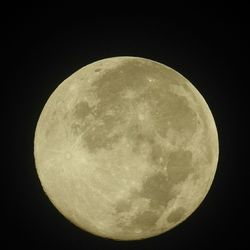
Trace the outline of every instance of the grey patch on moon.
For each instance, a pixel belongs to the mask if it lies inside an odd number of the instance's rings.
[[[152,211],[146,210],[147,211],[140,212],[131,220],[127,224],[121,223],[121,222],[117,224],[118,227],[123,229],[126,233],[126,231],[130,233],[133,232],[138,231],[142,232],[151,231],[154,229],[156,223],[159,218],[159,217],[156,213]]]
[[[132,192],[130,197],[126,200],[122,200],[118,202],[115,207],[117,214],[132,213],[132,200],[137,199],[144,198],[149,200],[149,206],[150,210],[146,210],[141,214],[137,214],[135,218],[131,219],[129,226],[127,224],[126,229],[135,228],[145,230],[145,228],[151,228],[155,227],[155,224],[160,217],[161,216],[153,211],[160,211],[164,207],[168,207],[168,203],[175,198],[178,194],[174,187],[180,183],[185,181],[188,176],[193,173],[192,164],[191,166],[192,159],[192,155],[190,151],[182,151],[178,152],[174,152],[169,154],[167,164],[167,174],[157,173],[150,176],[144,180],[141,190]],[[176,217],[181,217],[182,212],[179,208],[175,213],[171,213],[170,220],[179,219]],[[124,227],[122,224],[120,226]]]
[[[76,119],[83,120],[84,122],[85,117],[91,113],[91,108],[89,106],[88,102],[82,101],[78,103],[77,103],[74,108],[74,115]]]
[[[150,157],[152,164],[155,165],[159,166],[160,169],[167,169],[168,161],[169,152],[167,152],[165,148],[159,143],[155,142],[152,147],[152,149]]]
[[[154,208],[158,208],[162,206],[167,206],[168,202],[176,196],[176,194],[172,188],[167,176],[166,176],[161,173],[157,173],[149,177],[143,182],[143,186],[142,189],[137,193],[138,197],[142,197],[146,198],[150,200],[150,207]]]
[[[131,135],[126,137],[129,138],[132,142],[132,151],[136,154],[142,155],[145,156],[149,156],[151,153],[154,147],[154,135],[149,133],[145,134],[147,133],[138,132],[140,131],[140,128],[139,127],[135,125],[135,126],[130,128],[132,129],[127,131],[127,133]]]
[[[185,213],[185,209],[182,207],[180,207],[176,209],[172,212],[170,214],[167,219],[169,221],[167,222],[173,223],[177,223],[184,217]]]
[[[121,200],[117,202],[116,201],[115,210],[117,213],[121,213],[128,212],[131,208],[132,205],[131,200]]]
[[[171,182],[171,186],[172,185],[185,180],[189,174],[191,174],[193,171],[192,160],[192,153],[189,151],[184,150],[180,150],[177,152],[173,152],[169,155],[167,171],[168,171],[168,181]]]
[[[135,218],[131,224],[133,227],[145,230],[147,230],[155,226],[155,222],[156,223],[158,219],[158,215],[151,211],[144,211]]]
[[[98,124],[91,124],[88,126],[92,128],[91,129],[87,128],[82,128],[83,132],[85,131],[83,130],[88,130],[87,131],[82,140],[83,142],[83,147],[87,146],[88,150],[92,152],[96,152],[100,149],[112,149],[115,145],[115,143],[119,142],[120,138],[120,133],[116,134],[111,134],[117,125],[118,127],[119,125],[120,121],[116,121],[107,117],[103,117],[102,121]]]
[[[133,137],[133,133],[137,134],[145,128],[150,126],[144,124],[149,121],[138,122],[141,116],[137,107],[141,104],[149,103],[147,110],[152,116],[151,120],[155,120],[151,130],[146,128],[144,136],[155,136],[155,133],[159,133],[159,136],[166,137],[168,129],[172,127],[179,132],[185,137],[192,135],[194,131],[193,120],[193,114],[186,104],[185,98],[178,97],[170,92],[167,84],[154,88],[147,86],[148,80],[143,81],[139,80],[146,74],[152,73],[154,78],[160,77],[158,66],[155,72],[154,63],[149,63],[149,68],[142,69],[140,60],[132,63],[125,62],[116,69],[110,70],[108,74],[104,74],[96,81],[92,84],[92,88],[99,102],[95,107],[94,117],[95,121],[99,120],[100,124],[92,123],[88,124],[73,124],[73,130],[79,134],[84,133],[85,135],[82,140],[89,150],[97,150],[101,148],[110,149],[110,145],[117,142],[121,134],[119,131],[115,132],[118,126],[123,127],[122,131],[128,131],[128,136],[137,143]],[[75,117],[83,122],[85,118],[91,111],[87,102],[79,102],[75,108]],[[137,96],[128,102],[125,98],[123,102],[123,91],[127,89],[136,92],[142,92],[141,96]],[[123,125],[130,116],[132,128],[127,128]],[[151,101],[156,102],[152,96],[158,95],[157,104],[151,106]],[[127,112],[132,106],[132,116]],[[105,115],[110,111],[111,115]],[[162,75],[166,76],[164,70]],[[122,77],[125,73],[126,78]],[[180,123],[180,120],[185,121]],[[136,151],[136,144],[134,148]],[[157,86],[158,80],[155,85]]]
[[[168,202],[174,198],[177,194],[173,187],[177,184],[185,180],[193,171],[192,164],[191,166],[192,160],[192,156],[191,152],[183,150],[184,151],[174,152],[170,153],[168,157],[163,160],[158,164],[162,167],[163,161],[167,166],[167,173],[163,174],[160,172],[153,175],[144,180],[143,187],[138,193],[138,197],[144,197],[150,199],[150,204],[152,208],[158,208],[161,206],[167,206]],[[163,158],[164,156],[162,153],[161,155]]]
[[[174,128],[174,130],[183,135],[187,140],[192,136],[196,129],[195,124],[195,114],[192,109],[187,106],[185,98],[181,98],[167,91],[159,98],[155,107],[155,111],[159,110],[159,113],[155,112],[154,118],[156,121],[158,133],[163,137],[166,138],[167,134],[167,130],[170,128]]]

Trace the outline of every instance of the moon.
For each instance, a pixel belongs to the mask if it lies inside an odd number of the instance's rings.
[[[82,229],[97,236],[118,240],[138,240],[156,236],[168,231],[184,221],[192,214],[201,203],[209,190],[215,175],[219,153],[217,129],[211,112],[205,100],[195,87],[184,77],[173,69],[155,61],[138,57],[127,57],[123,56],[104,59],[90,64],[80,69],[61,83],[51,95],[43,108],[36,127],[34,143],[34,153],[37,172],[43,189],[56,208],[71,222]]]

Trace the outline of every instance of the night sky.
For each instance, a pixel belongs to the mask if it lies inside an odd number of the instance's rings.
[[[80,7],[75,9],[32,8],[28,9],[16,8],[6,9],[6,17],[1,17],[3,26],[2,33],[2,63],[4,67],[2,87],[2,110],[7,112],[1,117],[4,125],[3,135],[6,140],[2,145],[6,151],[3,156],[7,159],[1,167],[4,171],[1,177],[3,199],[2,204],[3,209],[2,244],[7,244],[6,250],[15,246],[36,249],[216,249],[220,247],[228,249],[244,249],[244,245],[247,241],[247,220],[246,210],[248,206],[247,183],[249,168],[247,140],[249,126],[248,118],[243,117],[249,115],[247,102],[247,86],[250,80],[246,80],[248,60],[246,54],[247,36],[247,27],[244,7],[228,6],[221,8],[214,7],[194,9],[170,10],[147,13],[141,9],[138,15],[137,11],[106,12],[99,10],[102,14],[93,16],[88,8],[80,12]],[[204,97],[213,113],[219,134],[220,152],[218,167],[213,184],[203,203],[185,222],[168,232],[159,236],[141,241],[121,242],[99,238],[81,230],[65,219],[50,202],[43,191],[36,173],[33,154],[33,141],[36,124],[43,107],[49,96],[62,81],[77,70],[90,63],[103,58],[123,55],[145,57],[165,64],[178,71],[192,83]]]

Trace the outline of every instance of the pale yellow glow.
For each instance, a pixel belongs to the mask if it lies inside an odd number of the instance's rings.
[[[80,228],[97,235],[118,240],[136,240],[158,235],[171,229],[186,219],[200,204],[210,188],[216,169],[218,157],[218,138],[215,123],[208,106],[202,96],[188,80],[172,69],[159,63],[146,59],[135,57],[116,57],[98,61],[84,67],[62,82],[49,98],[40,116],[35,133],[34,151],[37,171],[44,190],[55,207],[68,219]]]

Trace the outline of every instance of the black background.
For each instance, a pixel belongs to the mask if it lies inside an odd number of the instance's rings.
[[[247,105],[243,103],[247,96],[247,76],[246,36],[248,32],[244,7],[226,6],[220,8],[213,6],[196,9],[190,7],[181,9],[164,6],[146,12],[142,9],[131,11],[135,7],[126,9],[122,5],[115,10],[107,12],[99,8],[80,6],[71,9],[45,8],[10,8],[2,18],[4,26],[2,30],[3,35],[2,58],[5,79],[2,86],[3,111],[8,111],[2,123],[6,126],[3,135],[7,140],[5,145],[7,160],[3,167],[4,172],[1,181],[3,185],[3,220],[5,224],[3,237],[8,249],[14,246],[37,249],[210,249],[221,247],[236,249],[243,249],[246,242],[247,222],[247,178],[249,165],[246,145],[248,120]],[[66,220],[52,205],[42,190],[35,168],[33,154],[33,141],[36,122],[49,95],[65,78],[87,64],[103,58],[123,55],[138,56],[156,60],[173,68],[190,80],[202,94],[212,110],[218,129],[220,145],[220,155],[217,172],[212,186],[206,198],[199,208],[181,225],[162,235],[141,241],[121,242],[99,238],[81,230]]]

